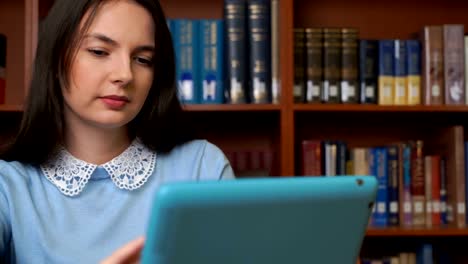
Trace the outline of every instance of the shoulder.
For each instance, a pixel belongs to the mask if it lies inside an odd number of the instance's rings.
[[[223,160],[225,157],[223,153],[220,148],[206,140],[192,140],[176,147],[171,151],[170,155],[178,156],[181,155],[185,158],[191,157],[193,158],[197,157],[205,159],[207,158],[212,159],[219,159]]]
[[[0,160],[0,178],[11,177],[14,175],[16,175],[20,177],[29,175],[31,172],[35,171],[36,167],[17,161],[10,161]]]
[[[0,160],[0,191],[7,191],[13,189],[20,189],[23,187],[29,186],[32,178],[31,175],[37,172],[36,167],[21,162],[15,161],[10,161]]]
[[[169,153],[159,156],[161,162],[159,163],[164,169],[164,171],[169,171],[174,174],[184,175],[188,173],[191,175],[182,177],[184,178],[197,179],[213,179],[232,178],[233,176],[232,170],[226,157],[219,147],[205,140],[193,140],[178,146]]]

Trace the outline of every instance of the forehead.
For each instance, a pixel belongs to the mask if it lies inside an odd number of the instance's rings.
[[[119,42],[133,41],[134,42],[145,42],[145,44],[149,44],[154,43],[155,26],[151,13],[142,6],[134,1],[130,0],[112,0],[110,1],[106,1],[99,7],[86,32],[84,33],[98,33],[103,34]],[[88,20],[91,12],[89,10],[83,18],[81,26],[82,28],[84,22]]]

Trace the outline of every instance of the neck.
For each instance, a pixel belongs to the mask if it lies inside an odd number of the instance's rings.
[[[98,165],[103,164],[111,160],[123,152],[131,144],[127,129],[126,127],[114,129],[109,129],[97,128],[92,126],[78,125],[71,126],[67,124],[65,132],[65,148],[75,157],[86,162]]]

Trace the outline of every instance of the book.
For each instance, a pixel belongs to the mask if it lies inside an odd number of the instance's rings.
[[[465,104],[465,87],[464,83],[465,79],[464,75],[465,73],[464,66],[464,25],[459,25],[454,24],[450,25],[443,25],[444,68],[445,98],[445,104],[452,105],[461,105]]]
[[[322,101],[326,103],[340,103],[341,61],[341,50],[342,52],[341,43],[341,28],[323,28],[324,36],[323,61],[323,69],[324,73],[323,78],[323,82]]]
[[[225,24],[226,64],[226,83],[225,98],[228,103],[237,104],[248,103],[247,72],[248,67],[247,52],[247,38],[246,34],[247,28],[247,13],[245,0],[224,0],[224,13],[223,13]]]
[[[199,68],[199,36],[200,24],[198,20],[184,19],[176,19],[172,21],[173,27],[173,35],[176,58],[176,78],[179,98],[182,103],[195,104],[200,103],[200,93],[201,89],[200,85]]]
[[[294,102],[299,103],[303,103],[304,101],[306,87],[305,78],[305,51],[306,53],[305,46],[305,28],[294,28],[294,78],[293,97]]]
[[[224,54],[224,22],[218,19],[212,20],[205,19],[200,21],[200,51],[201,55],[200,56],[202,63],[200,68],[201,72],[200,77],[202,82],[201,85],[202,90],[201,93],[201,103],[208,104],[214,104],[212,103],[220,104],[224,102],[224,77],[223,66],[224,62],[223,58]]]
[[[408,105],[417,105],[421,104],[421,50],[421,43],[417,40],[406,40],[406,58],[407,80],[406,82],[407,102]]]
[[[305,65],[306,79],[305,96],[304,101],[308,103],[320,103],[322,96],[322,87],[323,65],[323,32],[321,28],[305,28],[305,44],[306,54]]]
[[[378,105],[394,105],[394,86],[395,88],[394,57],[395,49],[393,40],[379,40],[378,59]]]
[[[376,104],[378,96],[378,40],[369,40],[361,39],[359,42],[359,69],[360,95],[360,103],[365,104]]]
[[[249,58],[249,95],[251,99],[251,103],[271,103],[271,21],[271,9],[270,0],[248,0],[248,36]]]
[[[422,89],[423,101],[424,105],[439,105],[444,104],[444,62],[443,41],[442,26],[425,26],[423,29],[421,42],[423,47],[422,58],[422,73],[423,85]]]
[[[7,39],[5,35],[1,34],[0,35],[0,104],[4,104],[5,103],[6,83],[6,67],[7,47]]]

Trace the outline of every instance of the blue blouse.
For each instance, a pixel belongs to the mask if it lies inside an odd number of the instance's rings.
[[[156,154],[155,162],[148,177],[132,190],[122,188],[114,175],[105,166],[98,166],[89,174],[89,180],[81,182],[80,192],[75,195],[67,195],[63,189],[69,185],[61,185],[53,181],[53,175],[44,175],[44,169],[15,162],[0,161],[0,263],[97,263],[128,242],[145,234],[154,195],[162,183],[182,181],[214,180],[235,178],[228,161],[219,148],[204,140],[195,140],[177,147],[167,154]],[[114,171],[127,168],[127,163],[114,164]],[[70,163],[69,159],[64,161]]]

